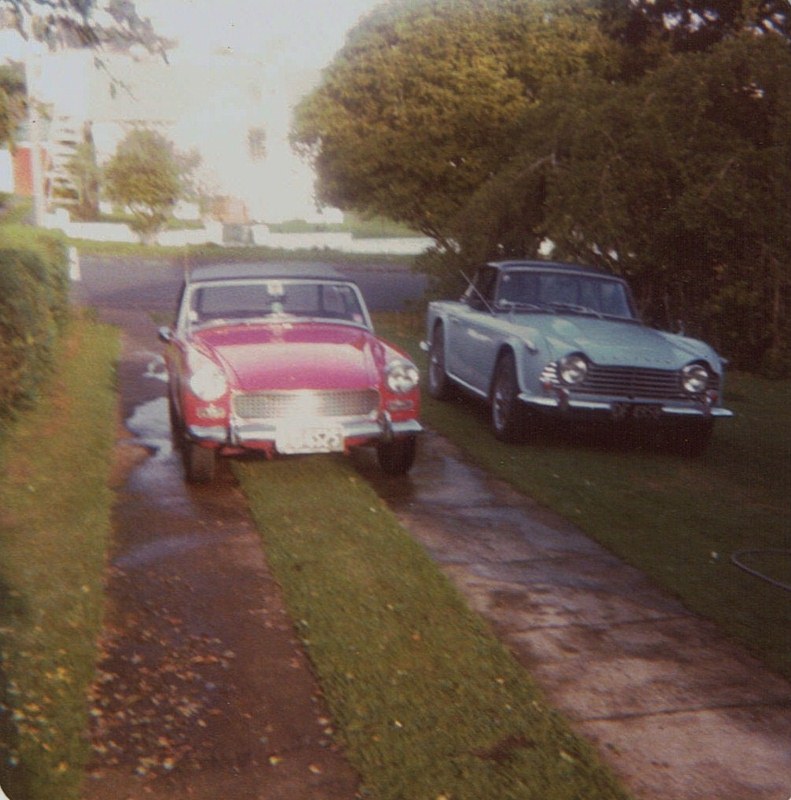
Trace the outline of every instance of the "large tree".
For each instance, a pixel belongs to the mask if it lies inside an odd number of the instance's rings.
[[[133,216],[132,228],[140,235],[142,241],[151,242],[165,225],[176,202],[187,195],[189,186],[189,174],[197,164],[196,156],[185,156],[177,153],[172,143],[156,131],[141,128],[132,130],[119,145],[115,154],[105,169],[105,187],[108,198],[112,201],[128,207]]]
[[[384,4],[361,22],[325,74],[322,84],[298,107],[291,139],[317,170],[319,200],[349,210],[379,214],[406,223],[443,242],[449,224],[475,190],[510,157],[524,112],[541,96],[542,87],[584,69],[604,69],[608,42],[598,34],[595,16],[584,2],[519,2],[515,0],[422,0]]]

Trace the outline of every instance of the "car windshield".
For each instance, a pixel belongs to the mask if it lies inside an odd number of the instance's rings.
[[[626,286],[620,281],[605,277],[570,274],[558,272],[509,271],[502,274],[497,291],[496,306],[501,309],[532,310],[588,314],[633,319],[634,314]]]
[[[299,280],[267,280],[250,281],[221,281],[191,286],[187,319],[190,324],[200,326],[233,322],[245,322],[288,317],[343,321],[367,325],[366,315],[359,292],[354,285],[342,282]]]

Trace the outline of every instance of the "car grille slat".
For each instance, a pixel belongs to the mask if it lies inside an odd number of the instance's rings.
[[[352,417],[367,416],[379,408],[379,393],[373,389],[366,390],[290,391],[282,391],[251,393],[236,395],[233,399],[233,412],[239,419],[280,419],[297,416],[334,417]]]
[[[590,364],[587,376],[581,384],[566,388],[574,394],[581,394],[611,396],[652,400],[678,400],[689,399],[689,395],[682,389],[680,372],[673,370],[666,370],[634,367],[606,366]],[[710,377],[708,389],[718,391],[719,383],[717,375]],[[556,367],[551,378],[552,382],[561,385]]]

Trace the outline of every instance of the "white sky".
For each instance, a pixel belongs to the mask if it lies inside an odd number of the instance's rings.
[[[254,219],[271,222],[297,217],[316,218],[312,171],[293,154],[287,140],[292,108],[316,83],[322,70],[342,46],[347,33],[364,15],[383,0],[135,0],[141,17],[149,17],[158,33],[179,43],[168,55],[174,70],[162,70],[174,85],[147,94],[157,94],[160,109],[163,104],[163,92],[173,92],[172,108],[183,107],[172,135],[178,148],[198,147],[203,157],[203,166],[216,190],[245,198]],[[69,71],[55,58],[49,68],[42,70],[52,89],[63,101],[77,102],[79,92]],[[251,163],[246,146],[246,130],[251,124],[264,126],[267,136],[267,156],[263,162]],[[0,57],[21,59],[32,47],[10,31],[0,31]],[[188,89],[177,83],[190,74],[189,65],[200,67],[213,102],[193,102],[195,80]],[[237,86],[221,84],[229,74],[240,78]],[[250,75],[258,85],[255,92],[250,92]],[[215,79],[205,80],[207,67]]]
[[[233,189],[247,199],[253,215],[271,222],[294,217],[310,217],[315,214],[312,173],[292,152],[287,141],[291,110],[300,97],[315,84],[321,69],[327,66],[343,44],[346,34],[366,12],[380,4],[380,0],[216,0],[136,0],[140,16],[150,17],[157,31],[164,36],[178,40],[179,46],[169,57],[174,64],[200,62],[219,58],[227,65],[234,62],[260,72],[263,101],[260,108],[201,109],[183,124],[196,137],[204,136],[206,143],[201,145],[207,166],[214,166],[221,184],[229,176],[233,178],[233,186],[219,186],[223,190]],[[241,127],[245,119],[252,119],[265,127],[267,132],[267,157],[262,164],[250,164],[243,149],[231,138],[231,129]],[[214,159],[220,167],[208,164]]]

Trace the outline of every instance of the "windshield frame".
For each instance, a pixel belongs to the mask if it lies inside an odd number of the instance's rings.
[[[281,277],[256,277],[232,278],[191,282],[185,284],[179,306],[176,326],[179,331],[191,331],[226,325],[276,324],[281,322],[297,323],[316,322],[357,326],[373,331],[372,321],[363,296],[356,283],[344,279],[320,278],[300,278],[285,276]],[[314,314],[299,314],[282,309],[261,310],[260,315],[253,309],[239,310],[238,315],[232,312],[211,318],[200,318],[195,308],[196,300],[205,289],[261,286],[286,288],[294,285],[305,286],[340,287],[352,293],[355,299],[360,319],[325,316],[318,311]],[[268,291],[269,297],[277,297],[277,291]]]

